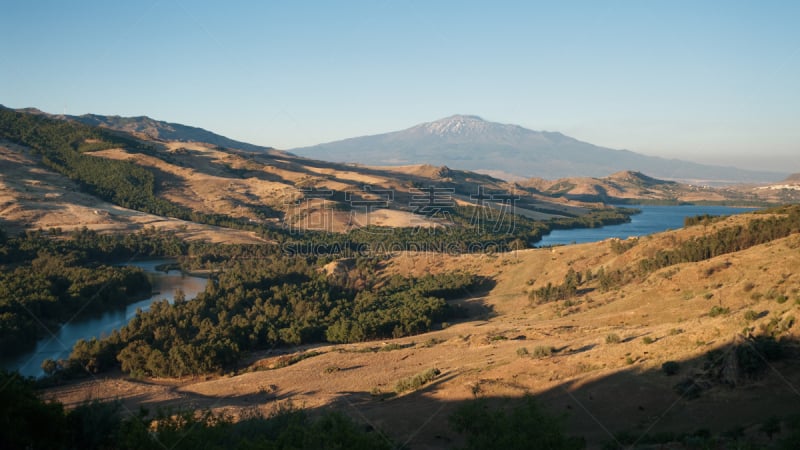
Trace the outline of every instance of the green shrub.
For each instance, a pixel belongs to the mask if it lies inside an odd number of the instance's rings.
[[[445,342],[441,339],[435,338],[429,338],[429,339],[425,341],[422,345],[424,347],[429,348],[437,345],[443,342]]]
[[[529,351],[524,347],[520,347],[522,348],[518,348],[516,352],[518,356],[523,357],[527,356],[529,355]]]
[[[303,353],[279,357],[275,363],[272,367],[274,369],[278,369],[290,366],[309,358],[310,358],[324,354],[321,352],[313,351]]]
[[[412,377],[406,378],[398,381],[395,386],[395,392],[399,393],[416,390],[435,379],[441,372],[436,368],[431,368]]]
[[[642,340],[643,343],[648,345],[654,343],[656,340],[653,338],[649,336],[645,336]]]
[[[609,333],[605,338],[605,339],[606,344],[617,344],[621,342],[622,342],[620,336],[614,333]]]
[[[749,310],[745,312],[744,316],[745,320],[750,321],[751,321],[755,320],[759,318],[759,313],[753,310]]]
[[[731,310],[727,307],[723,307],[716,305],[711,308],[709,315],[711,317],[716,317],[721,315],[728,314]]]
[[[379,351],[386,352],[403,349],[405,346],[398,343],[390,343],[380,347]]]

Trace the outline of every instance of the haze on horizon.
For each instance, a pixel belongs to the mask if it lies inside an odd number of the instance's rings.
[[[0,103],[13,108],[36,107],[51,113],[145,116],[202,127],[238,140],[287,149],[352,137],[394,131],[455,114],[475,114],[492,121],[516,124],[535,130],[557,131],[596,145],[700,162],[786,172],[799,172],[800,136],[800,29],[800,3],[790,1],[754,2],[697,1],[653,2],[507,2],[491,4],[469,1],[229,3],[173,1],[140,2],[21,2],[4,5],[0,23],[9,38],[0,42],[4,62],[0,77]]]

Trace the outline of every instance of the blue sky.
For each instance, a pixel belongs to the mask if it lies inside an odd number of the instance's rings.
[[[0,22],[4,35],[0,43],[0,103],[12,107],[34,106],[53,113],[140,115],[202,127],[241,140],[285,149],[361,135],[392,131],[458,113],[475,114],[494,121],[559,132],[599,145],[655,155],[754,168],[800,172],[800,1],[586,1],[512,2],[430,1],[208,2],[181,0],[123,2],[3,1]]]

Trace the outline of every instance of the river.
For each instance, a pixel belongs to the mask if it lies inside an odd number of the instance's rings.
[[[620,205],[641,210],[640,214],[632,215],[630,223],[593,228],[554,230],[540,241],[534,244],[539,247],[577,243],[595,242],[610,238],[616,238],[625,239],[629,237],[642,236],[672,229],[683,228],[684,218],[705,214],[716,215],[728,215],[751,211],[758,208],[742,208],[723,206],[682,205],[676,206],[632,205]]]
[[[39,377],[44,374],[40,366],[43,360],[50,359],[56,360],[68,357],[74,344],[80,339],[87,339],[108,335],[115,329],[119,329],[135,316],[137,309],[147,310],[154,301],[165,299],[172,303],[175,291],[180,288],[188,299],[192,299],[205,289],[207,279],[186,275],[176,270],[165,273],[155,270],[155,266],[172,261],[162,259],[158,260],[135,261],[125,264],[142,268],[146,273],[152,285],[153,295],[124,307],[89,316],[79,317],[65,324],[52,335],[39,340],[31,351],[9,358],[3,357],[0,361],[0,366],[10,370],[18,370],[22,375]]]

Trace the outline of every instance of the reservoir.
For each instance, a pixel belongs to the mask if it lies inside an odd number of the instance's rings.
[[[107,335],[126,324],[135,316],[137,309],[147,310],[154,301],[165,299],[172,303],[176,289],[181,289],[187,300],[192,299],[205,289],[207,279],[194,276],[185,275],[175,269],[167,273],[156,271],[155,266],[173,261],[160,259],[158,260],[135,261],[124,264],[142,268],[147,275],[152,285],[153,295],[147,298],[120,308],[89,316],[80,316],[56,330],[50,330],[55,333],[40,339],[32,351],[9,358],[3,357],[0,361],[0,366],[9,370],[17,369],[22,375],[39,377],[44,374],[40,366],[45,359],[60,360],[68,357],[74,344],[80,339],[88,340],[93,337],[99,338]]]
[[[758,208],[741,208],[725,206],[682,205],[678,206],[628,205],[619,205],[626,207],[639,209],[642,213],[631,216],[631,222],[622,224],[593,228],[587,228],[560,230],[553,230],[550,234],[543,236],[542,240],[534,244],[539,247],[601,241],[609,238],[626,239],[630,237],[642,236],[672,229],[683,228],[684,218],[705,214],[714,215],[731,215],[755,210]]]

